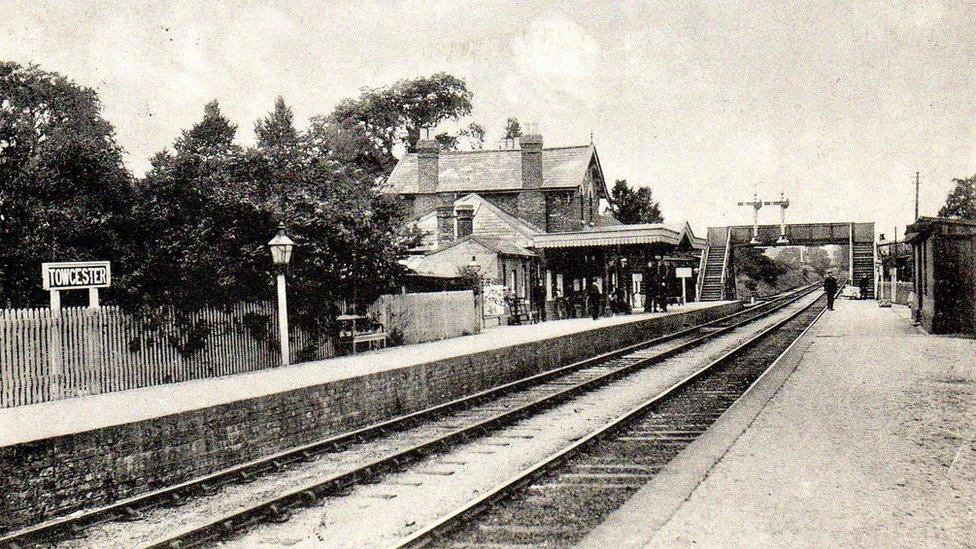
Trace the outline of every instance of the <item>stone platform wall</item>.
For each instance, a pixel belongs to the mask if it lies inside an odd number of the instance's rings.
[[[741,304],[733,303],[607,327],[338,381],[152,419],[0,448],[0,509],[0,532],[17,529],[86,508],[95,507],[180,482],[396,416],[410,413],[549,369],[555,368],[740,310]]]

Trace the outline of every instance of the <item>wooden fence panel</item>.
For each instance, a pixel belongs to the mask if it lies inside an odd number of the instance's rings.
[[[479,330],[479,321],[473,291],[449,291],[402,294],[381,296],[370,309],[380,320],[397,343],[410,344],[440,340],[475,333]]]
[[[49,309],[0,309],[0,407],[11,407],[64,398],[125,390],[172,382],[234,374],[279,366],[276,309],[273,303],[240,303],[226,310],[203,310],[189,315],[190,326],[205,325],[211,328],[196,352],[182,352],[192,335],[180,329],[173,311],[159,311],[162,321],[157,325],[124,313],[116,306],[106,306],[96,310],[84,308],[63,308],[58,319]],[[315,359],[334,357],[334,347],[329,339],[291,326],[292,360],[297,361],[302,356]],[[247,319],[263,317],[269,320],[266,335],[253,330]],[[52,370],[53,358],[60,358],[61,375]]]

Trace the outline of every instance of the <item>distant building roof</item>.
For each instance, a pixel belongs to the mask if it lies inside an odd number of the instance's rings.
[[[504,149],[457,152],[453,151],[440,151],[438,159],[438,192],[469,192],[514,191],[522,188],[521,149]],[[584,181],[591,162],[596,159],[595,146],[590,145],[549,148],[544,148],[542,153],[543,171],[543,189],[565,188],[576,187]],[[390,190],[400,194],[419,193],[417,154],[408,152],[399,162],[387,180]],[[601,190],[605,195],[606,189]]]
[[[905,240],[909,241],[913,241],[925,236],[941,228],[947,233],[956,233],[962,235],[971,235],[976,234],[976,221],[937,217],[927,217],[923,216],[916,220],[916,222],[906,228]]]
[[[537,249],[639,244],[656,243],[664,243],[678,246],[684,241],[692,249],[703,249],[706,240],[695,237],[689,224],[660,224],[611,225],[600,227],[592,227],[580,232],[551,233],[537,235],[533,240],[533,247]]]

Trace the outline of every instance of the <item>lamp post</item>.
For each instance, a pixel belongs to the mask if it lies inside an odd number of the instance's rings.
[[[280,346],[282,361],[282,366],[287,366],[290,361],[290,353],[285,274],[295,242],[287,236],[285,227],[283,223],[279,225],[277,234],[268,244],[277,273],[277,293],[279,328]]]

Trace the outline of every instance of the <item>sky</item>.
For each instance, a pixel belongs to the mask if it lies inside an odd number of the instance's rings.
[[[37,64],[97,90],[133,173],[142,175],[152,154],[171,145],[180,132],[202,117],[204,103],[217,98],[224,113],[239,125],[238,141],[253,144],[253,121],[270,111],[278,94],[294,109],[299,127],[366,87],[381,87],[402,79],[446,71],[465,79],[474,96],[471,120],[486,126],[490,144],[500,139],[506,117],[537,124],[547,147],[595,142],[608,183],[620,179],[653,189],[668,222],[689,221],[697,233],[709,226],[751,223],[751,209],[735,205],[757,193],[761,199],[790,198],[787,222],[875,221],[878,233],[900,232],[914,219],[914,173],[921,172],[921,215],[935,215],[952,187],[951,178],[976,175],[976,3],[933,0],[873,2],[435,2],[60,2],[0,0],[0,59]],[[762,223],[779,223],[779,210],[768,206],[759,212]]]

